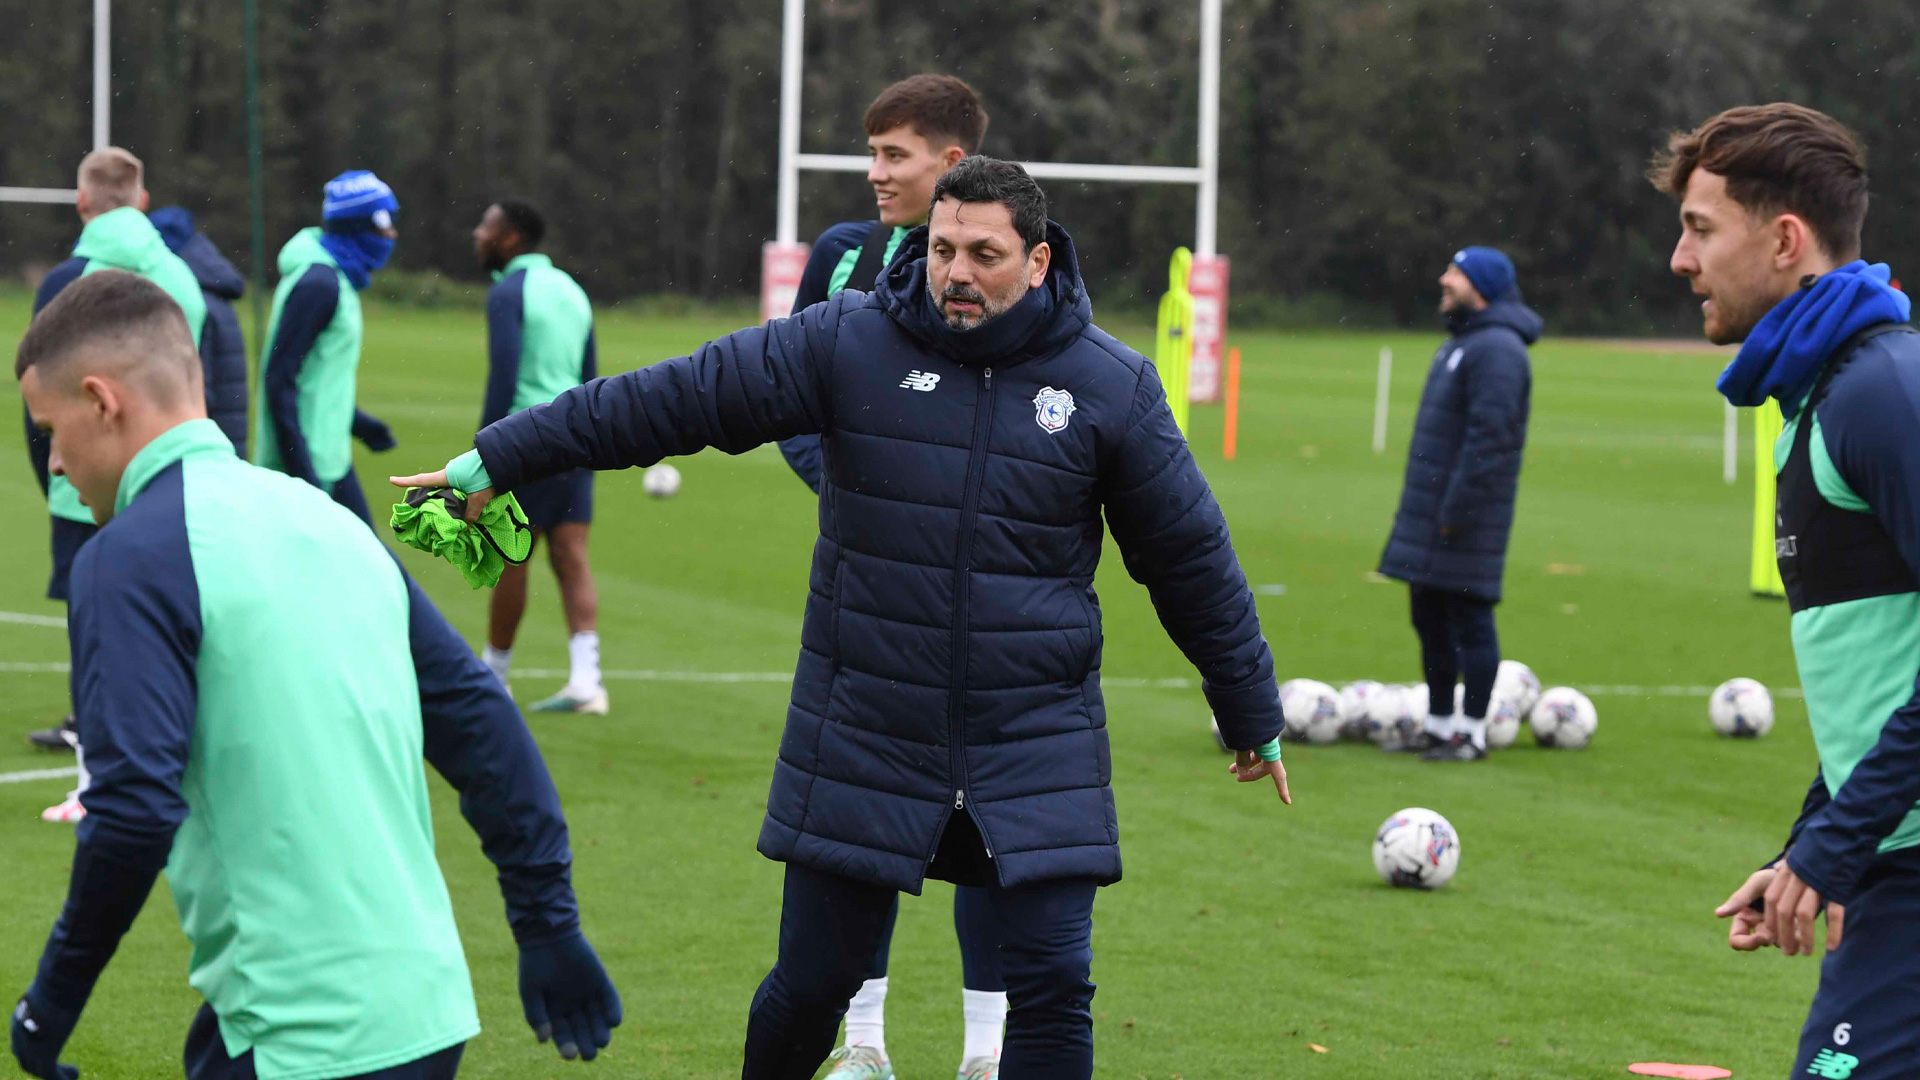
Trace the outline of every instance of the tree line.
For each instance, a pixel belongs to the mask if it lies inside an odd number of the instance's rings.
[[[1234,259],[1233,289],[1241,311],[1270,318],[1415,323],[1430,319],[1437,273],[1460,244],[1495,243],[1515,256],[1524,290],[1556,330],[1621,333],[1683,328],[1694,318],[1694,302],[1666,270],[1675,210],[1641,175],[1664,135],[1730,105],[1791,98],[1834,113],[1866,138],[1874,178],[1866,255],[1920,280],[1920,137],[1920,5],[1771,0],[1226,0],[1222,90],[1220,248]],[[268,263],[290,232],[317,219],[322,182],[346,167],[371,167],[394,185],[404,205],[397,266],[477,278],[467,233],[488,201],[512,193],[539,201],[553,224],[551,248],[599,300],[654,293],[739,297],[757,289],[760,243],[773,236],[779,76],[779,4],[766,0],[259,0]],[[1019,159],[1193,165],[1197,130],[1197,0],[926,0],[809,0],[803,150],[860,154],[865,103],[891,80],[923,69],[958,73],[980,89],[992,119],[985,152]],[[230,0],[156,0],[114,6],[114,139],[147,160],[155,204],[182,203],[245,270],[249,227],[241,5]],[[0,65],[10,138],[0,141],[0,184],[67,186],[90,137],[91,5],[0,0],[13,40]],[[1190,188],[1050,183],[1054,214],[1076,237],[1097,308],[1147,309],[1164,286],[1167,254],[1193,237]],[[21,273],[63,258],[77,225],[63,207],[0,206],[0,258]],[[872,212],[864,184],[853,175],[806,175],[802,188],[802,234]]]

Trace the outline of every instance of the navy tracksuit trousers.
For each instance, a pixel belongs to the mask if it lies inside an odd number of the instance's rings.
[[[1410,587],[1412,622],[1421,643],[1423,669],[1430,693],[1430,713],[1444,717],[1453,711],[1455,681],[1464,676],[1465,689],[1462,710],[1466,717],[1485,719],[1501,659],[1492,603],[1463,592],[1414,585]]]
[[[749,1018],[742,1080],[809,1080],[831,1050],[850,997],[875,970],[875,960],[890,936],[899,895],[895,890],[789,863],[786,867],[778,958],[754,996]],[[1004,888],[988,880],[964,909],[956,904],[956,919],[990,920],[989,933],[1000,942],[996,962],[1010,1002],[1000,1069],[1001,1080],[1085,1080],[1093,1075],[1091,913],[1097,887],[1091,880],[1069,879]],[[968,958],[968,986],[987,975],[974,970],[982,958]],[[947,862],[952,834],[964,831],[950,828],[935,863]]]
[[[1908,848],[1881,856],[1862,878],[1860,891],[1846,907],[1841,945],[1823,959],[1820,982],[1803,1032],[1791,1077],[1800,1080],[1810,1077],[1837,1080],[1907,1080],[1920,1075],[1920,848]]]

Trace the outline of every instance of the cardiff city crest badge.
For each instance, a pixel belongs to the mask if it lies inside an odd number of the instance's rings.
[[[1051,434],[1057,434],[1067,427],[1071,415],[1077,408],[1070,392],[1044,386],[1034,398],[1038,425]]]

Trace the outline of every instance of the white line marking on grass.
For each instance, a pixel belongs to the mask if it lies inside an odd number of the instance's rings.
[[[8,623],[64,629],[68,626],[66,619],[59,617],[34,614],[0,611],[0,623]]]
[[[70,670],[70,665],[65,662],[48,662],[44,663],[28,662],[0,662],[0,672],[31,674],[67,674]]]
[[[647,670],[610,670],[602,672],[603,679],[618,681],[659,681],[716,684],[790,683],[793,677],[792,672],[776,671],[752,672],[714,672]],[[1649,686],[1624,684],[1576,687],[1590,696],[1663,697],[1705,697],[1713,693],[1714,687],[1677,685]],[[1111,676],[1101,679],[1102,687],[1120,689],[1154,689],[1177,690],[1198,689],[1199,679],[1187,677],[1148,678]],[[518,669],[514,674],[534,679],[567,678],[570,674],[568,669]],[[1797,698],[1803,696],[1799,687],[1773,689],[1772,694],[1780,697]]]
[[[5,784],[71,778],[78,775],[77,767],[62,768],[37,770],[0,774],[0,784]]]

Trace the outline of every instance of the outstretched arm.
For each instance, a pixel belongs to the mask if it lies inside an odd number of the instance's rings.
[[[491,490],[502,491],[580,467],[607,470],[650,465],[665,457],[691,454],[710,446],[736,454],[766,442],[823,429],[829,413],[828,369],[836,342],[843,299],[836,298],[794,317],[742,330],[701,347],[696,353],[575,387],[546,404],[517,412],[477,434],[474,446]],[[401,487],[444,481],[442,473],[393,478]],[[475,500],[469,500],[469,516],[479,512]]]
[[[1156,372],[1147,364],[1137,387],[1130,424],[1101,477],[1107,519],[1131,577],[1146,586],[1164,629],[1203,676],[1203,690],[1228,746],[1249,753],[1276,740],[1283,725],[1271,651],[1260,627],[1255,600],[1234,553],[1225,518],[1172,415]],[[1243,772],[1261,767],[1245,756],[1235,767]]]
[[[413,580],[408,577],[411,649],[420,691],[427,761],[459,792],[462,813],[481,840],[482,849],[496,867],[510,928],[520,949],[520,986],[525,1016],[542,1042],[553,1037],[563,1057],[593,1059],[623,1018],[620,998],[582,932],[573,888],[567,826],[553,781],[520,713],[495,676],[477,658]]]

